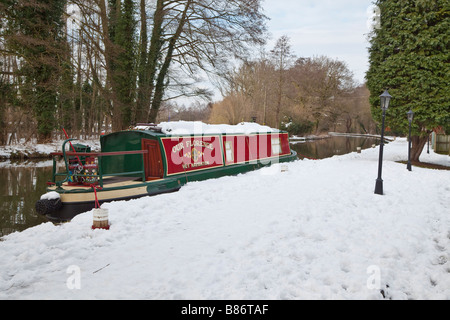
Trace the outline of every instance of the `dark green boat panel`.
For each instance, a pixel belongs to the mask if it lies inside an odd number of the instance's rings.
[[[155,139],[151,136],[140,131],[124,131],[122,132],[118,132],[103,136],[100,139],[101,148],[102,152],[127,151],[134,151],[142,149],[142,138]],[[125,155],[106,157],[102,157],[101,162],[102,174],[106,175],[114,173],[127,172],[134,172],[142,170],[143,162],[143,155],[139,154],[133,155]]]

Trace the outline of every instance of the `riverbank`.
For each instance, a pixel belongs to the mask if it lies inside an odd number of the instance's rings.
[[[354,137],[361,137],[374,138],[381,139],[381,135],[369,134],[365,134],[349,133],[345,133],[329,132],[328,135],[329,136],[333,137],[334,136]],[[384,136],[384,140],[390,141],[394,141],[395,139],[395,137],[389,136]]]
[[[58,142],[51,142],[53,143],[41,144],[35,144],[31,143],[23,144],[18,143],[5,146],[0,146],[0,161],[13,160],[17,160],[21,161],[33,159],[46,159],[50,158],[50,153],[56,151],[62,144]]]
[[[383,166],[384,196],[373,194],[378,164],[379,147],[316,161],[301,160],[286,164],[287,172],[277,165],[245,174],[186,184],[179,192],[129,201],[122,201],[101,205],[109,210],[110,230],[92,230],[92,212],[81,214],[69,223],[57,226],[47,223],[3,237],[0,243],[0,299],[197,299],[204,300],[227,299],[400,299],[450,299],[449,255],[450,197],[450,172],[414,167],[410,173],[403,164],[396,162],[407,159],[407,140],[401,138],[385,145]],[[424,161],[450,165],[449,157],[425,152]]]
[[[52,142],[44,144],[39,144],[31,142],[25,143],[23,139],[21,142],[5,146],[0,146],[0,161],[6,161],[8,160],[13,161],[40,160],[51,159],[50,153],[55,152],[60,152],[62,144],[64,140],[56,140]],[[78,140],[75,140],[74,143],[86,144],[90,146],[92,150],[100,150],[100,144],[99,139],[87,140],[82,139]]]

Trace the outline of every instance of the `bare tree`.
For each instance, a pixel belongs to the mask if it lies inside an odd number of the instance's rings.
[[[230,61],[230,57],[243,58],[249,46],[264,43],[263,36],[265,29],[264,21],[266,18],[261,12],[260,0],[245,1],[241,0],[190,0],[170,1],[158,0],[156,6],[153,17],[154,21],[148,54],[145,80],[147,84],[139,87],[138,95],[143,96],[142,103],[147,102],[147,106],[138,106],[139,110],[149,110],[148,121],[154,121],[167,88],[171,83],[183,88],[183,94],[189,95],[187,83],[170,76],[176,69],[178,78],[188,77],[196,79],[201,71],[209,75],[221,74]],[[195,88],[193,90],[196,94],[209,92]],[[145,48],[141,48],[141,53],[145,51]]]
[[[335,121],[340,114],[343,100],[340,97],[352,91],[354,87],[353,75],[344,62],[331,59],[324,56],[309,58],[298,58],[291,72],[291,85],[295,87],[296,96],[295,99],[299,105],[307,110],[314,120],[315,124],[316,132],[321,130],[320,125],[321,121],[327,118],[331,120],[331,122]],[[324,129],[329,129],[325,126]]]
[[[227,80],[222,93],[225,97],[223,101],[214,104],[210,122],[224,122],[233,123],[244,120],[249,122],[253,116],[257,116],[257,122],[267,124],[274,127],[284,123],[295,123],[295,127],[304,133],[313,129],[317,134],[329,130],[343,130],[349,132],[353,130],[371,130],[373,124],[370,120],[368,104],[368,97],[363,88],[356,90],[352,73],[342,61],[334,60],[324,56],[309,58],[299,58],[293,64],[287,38],[281,37],[270,55],[271,59],[267,59],[265,54],[255,61],[246,61],[240,67],[226,75]]]
[[[277,100],[275,108],[276,122],[276,126],[278,129],[280,122],[280,114],[282,107],[282,99],[285,94],[284,90],[286,82],[287,72],[291,64],[293,58],[293,54],[291,52],[291,47],[289,43],[289,38],[285,35],[278,39],[274,47],[271,51],[272,58],[278,75],[277,80]]]
[[[249,121],[249,109],[246,107],[250,104],[248,98],[241,94],[237,93],[228,96],[224,98],[221,102],[217,103],[213,106],[209,120],[212,123],[220,123],[237,124],[245,120]]]

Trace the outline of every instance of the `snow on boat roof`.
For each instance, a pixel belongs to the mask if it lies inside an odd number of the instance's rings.
[[[239,133],[244,134],[257,133],[280,132],[278,129],[274,129],[270,127],[261,125],[256,123],[242,122],[236,125],[218,124],[208,124],[198,121],[174,121],[172,122],[162,122],[156,126],[161,128],[161,132],[167,135],[182,135],[193,134],[197,135],[208,134],[235,134]],[[151,130],[152,126],[143,125],[134,127],[137,130]]]

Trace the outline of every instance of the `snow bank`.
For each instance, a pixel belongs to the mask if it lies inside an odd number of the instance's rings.
[[[383,166],[384,196],[374,194],[378,163],[378,147],[318,161],[306,160],[287,163],[288,171],[282,173],[278,164],[254,172],[187,184],[179,192],[101,205],[109,210],[110,230],[92,230],[92,212],[81,214],[72,221],[58,226],[47,223],[4,237],[0,243],[0,299],[384,299],[450,299],[450,172],[413,167],[412,173],[395,161],[407,159],[407,143],[404,138],[385,145]],[[448,163],[449,157],[431,153],[428,157]]]

